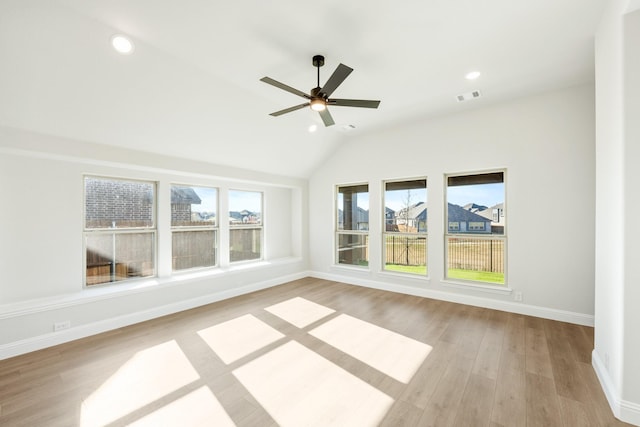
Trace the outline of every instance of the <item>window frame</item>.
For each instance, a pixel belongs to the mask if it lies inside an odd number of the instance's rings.
[[[245,263],[253,263],[263,261],[265,258],[264,250],[265,246],[264,237],[265,239],[264,226],[264,213],[265,199],[263,191],[247,189],[238,189],[234,188],[227,191],[227,195],[228,207],[230,206],[231,194],[233,192],[256,193],[260,195],[260,220],[259,224],[232,224],[230,215],[228,218],[228,228],[229,236],[227,249],[228,251],[228,260],[230,265],[235,265]],[[232,260],[232,251],[231,246],[232,240],[231,235],[233,231],[237,231],[239,230],[259,230],[260,244],[260,256],[254,259]],[[231,212],[230,207],[228,211]]]
[[[478,232],[479,230],[467,230],[473,232],[452,232],[449,227],[450,223],[449,218],[449,199],[448,195],[449,183],[449,178],[494,174],[502,174],[503,194],[502,209],[500,218],[504,218],[504,213],[507,208],[507,168],[497,168],[485,170],[453,173],[444,174],[444,178],[443,182],[444,188],[444,212],[443,216],[444,220],[444,237],[443,241],[444,255],[443,282],[458,283],[480,288],[493,288],[499,290],[509,290],[508,281],[508,235],[506,221],[503,227],[503,234],[486,233]],[[501,257],[502,261],[503,279],[502,283],[488,281],[469,279],[457,278],[449,276],[449,245],[450,239],[457,239],[467,239],[479,241],[500,241],[502,245],[502,253]],[[489,222],[494,222],[492,218],[487,218]],[[487,209],[492,209],[494,206],[487,206]]]
[[[173,225],[173,219],[171,219],[170,229],[171,239],[171,270],[172,274],[179,274],[183,272],[188,272],[196,270],[212,269],[219,267],[220,261],[220,233],[219,229],[220,225],[219,203],[220,197],[220,189],[214,186],[190,184],[178,183],[169,183],[170,192],[175,187],[180,187],[203,188],[215,190],[215,220],[212,225],[200,225],[180,226]],[[174,233],[191,232],[198,232],[213,231],[214,235],[214,261],[213,265],[205,266],[198,266],[180,269],[175,269],[173,265],[174,254],[173,241]],[[170,210],[173,206],[170,200]]]
[[[157,277],[158,271],[158,201],[158,181],[143,179],[101,175],[88,174],[82,174],[82,192],[83,196],[82,201],[82,246],[83,250],[82,255],[82,285],[84,289],[98,287],[118,285],[126,282]],[[112,227],[107,228],[93,227],[87,227],[87,195],[86,180],[91,179],[137,183],[152,184],[151,226],[122,227],[120,228]],[[87,241],[90,236],[110,235],[114,235],[114,242],[117,235],[126,235],[128,234],[151,234],[152,252],[151,262],[153,263],[151,275],[140,276],[118,280],[114,280],[117,276],[117,264],[115,259],[113,259],[110,275],[113,280],[88,284],[87,277],[87,252],[88,248]]]
[[[429,274],[428,261],[428,182],[427,175],[426,176],[416,177],[397,179],[386,180],[382,182],[382,226],[381,230],[382,238],[381,244],[382,248],[381,253],[381,268],[383,272],[396,274],[409,275],[412,277],[422,277],[427,278]],[[387,184],[418,183],[424,181],[425,198],[424,203],[427,210],[427,215],[425,223],[425,231],[420,231],[419,226],[416,232],[391,231],[387,230],[387,220],[386,216],[387,200]],[[425,272],[405,272],[387,268],[387,241],[389,237],[401,237],[409,238],[424,239],[424,260]],[[416,186],[406,188],[406,190],[416,189],[421,187]]]
[[[366,230],[362,230],[358,229],[354,230],[348,230],[340,229],[339,224],[339,208],[338,199],[340,192],[340,188],[352,187],[356,188],[366,186],[366,192],[368,197],[370,193],[368,182],[361,182],[359,183],[339,184],[334,186],[334,265],[344,267],[362,269],[369,269],[369,262],[370,264],[369,253],[370,240],[369,238],[370,228],[369,224],[370,222],[368,219]],[[366,254],[367,252],[366,265],[362,265],[345,263],[340,263],[340,255],[341,249],[339,245],[340,240],[340,236],[361,236],[365,238]],[[343,224],[344,222],[344,209],[343,211]],[[370,206],[368,211],[370,213]]]

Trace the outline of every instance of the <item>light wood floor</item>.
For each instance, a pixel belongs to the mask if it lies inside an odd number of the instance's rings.
[[[259,372],[266,355],[280,355],[286,348],[319,363],[328,381],[316,381],[326,387],[336,384],[352,384],[370,391],[370,395],[390,402],[376,423],[387,426],[605,426],[626,425],[613,417],[590,363],[593,340],[593,328],[308,278],[291,283],[6,360],[0,362],[0,424],[4,426],[87,426],[106,422],[115,426],[146,420],[148,425],[172,424],[174,414],[181,414],[180,427],[197,422],[197,411],[206,411],[205,425],[223,425],[228,420],[239,426],[273,426],[294,405],[311,395],[316,384],[295,384],[296,360],[272,361],[277,366],[255,381],[287,381],[301,390],[286,391],[288,402],[277,402],[278,396],[262,396],[257,386],[240,381],[250,368]],[[432,349],[406,384],[313,336],[311,331],[344,314],[390,332],[428,345]],[[224,362],[203,339],[202,330],[239,318],[247,319],[276,334],[270,343],[267,334],[259,334],[266,344],[235,360]],[[335,311],[307,326],[299,328],[264,309],[297,296]],[[375,412],[365,397],[352,395],[334,410]],[[323,418],[313,420],[319,425],[330,425],[335,416],[320,408]],[[104,418],[91,418],[102,408]]]

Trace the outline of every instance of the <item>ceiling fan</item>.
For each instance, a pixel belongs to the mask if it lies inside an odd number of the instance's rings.
[[[259,80],[304,98],[310,102],[308,102],[271,113],[270,116],[277,116],[301,109],[309,105],[313,111],[318,111],[326,127],[336,124],[327,108],[329,106],[340,106],[370,108],[379,108],[380,100],[372,100],[340,99],[329,97],[336,89],[348,76],[354,70],[343,64],[339,64],[324,86],[320,88],[320,69],[324,64],[324,56],[320,55],[315,55],[312,60],[313,66],[317,68],[317,86],[311,90],[310,95],[268,77],[264,77]]]

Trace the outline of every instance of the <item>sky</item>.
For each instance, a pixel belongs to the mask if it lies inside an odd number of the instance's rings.
[[[246,210],[256,213],[261,212],[261,193],[257,192],[229,190],[229,211],[239,211]],[[213,188],[190,186],[201,199],[201,204],[191,204],[192,212],[198,212],[217,213],[217,190]]]
[[[262,212],[262,193],[258,192],[229,190],[229,211],[235,211],[239,212],[246,209],[251,212],[258,213]]]
[[[191,187],[200,198],[201,200],[201,204],[191,204],[192,212],[199,212],[216,213],[217,195],[217,191],[215,188],[197,187]]]
[[[426,203],[427,197],[427,189],[411,189],[408,196],[407,194],[407,190],[403,190],[385,191],[385,206],[395,211],[399,211],[405,207],[408,201],[411,206],[421,201]]]
[[[454,204],[461,206],[470,203],[474,203],[488,207],[504,202],[504,183],[493,183],[491,184],[470,185],[464,186],[448,187],[447,194],[448,202]]]

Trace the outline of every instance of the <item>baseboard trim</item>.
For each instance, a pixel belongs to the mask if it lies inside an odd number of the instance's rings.
[[[313,271],[309,273],[312,277],[383,290],[441,300],[520,314],[594,327],[594,316],[585,314],[513,302],[456,293],[383,282],[364,278],[352,277],[336,274]]]
[[[592,365],[614,415],[614,416],[622,421],[638,426],[640,426],[640,404],[620,399],[616,391],[611,378],[605,365],[596,350],[594,349],[592,353]]]
[[[595,349],[592,352],[592,365],[610,406],[614,414],[618,418],[620,418],[620,409],[621,407],[618,395],[614,388],[613,383],[604,363]]]
[[[619,419],[623,421],[633,425],[640,426],[640,404],[623,400],[621,400],[620,407],[620,415]]]
[[[310,276],[306,271],[284,276],[231,289],[223,290],[198,297],[169,304],[117,317],[82,325],[65,330],[46,334],[0,345],[0,360],[12,357],[105,332],[122,327],[187,310],[282,284]]]

